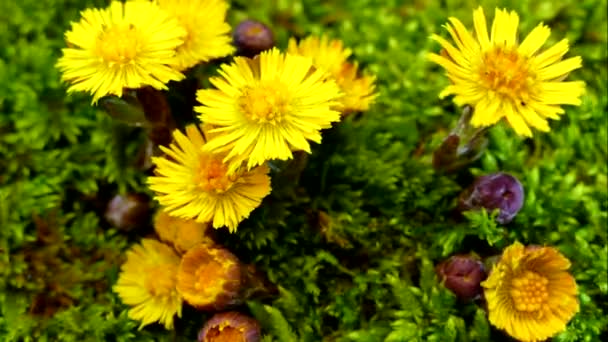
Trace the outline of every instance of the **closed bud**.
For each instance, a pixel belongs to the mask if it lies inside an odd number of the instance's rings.
[[[253,57],[261,52],[269,49],[274,46],[274,36],[272,31],[265,25],[257,21],[251,20],[244,20],[238,25],[234,31],[233,36],[234,43],[237,49],[237,54],[248,57]]]
[[[468,300],[474,299],[481,295],[482,289],[480,284],[487,276],[484,265],[478,258],[470,255],[455,255],[439,264],[436,268],[436,272],[446,288],[450,290],[461,299]]]
[[[198,342],[233,342],[237,341],[244,342],[256,342],[260,341],[261,335],[260,325],[256,320],[252,318],[237,312],[226,312],[216,314],[208,321],[198,335]]]
[[[484,208],[490,211],[497,209],[500,211],[495,220],[501,224],[506,224],[512,221],[523,205],[524,197],[524,189],[518,179],[511,175],[504,173],[496,173],[478,177],[471,186],[464,191],[460,196],[459,201],[459,207],[461,211],[472,210],[476,210]]]

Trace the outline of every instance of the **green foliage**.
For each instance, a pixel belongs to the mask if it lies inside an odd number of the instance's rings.
[[[607,43],[606,0],[562,1],[481,1],[488,15],[496,5],[518,10],[521,20],[520,34],[528,33],[540,20],[552,27],[551,44],[566,36],[571,41],[571,56],[582,55],[585,66],[569,77],[586,81],[587,91],[580,107],[567,106],[562,120],[550,122],[552,131],[525,140],[501,123],[490,130],[488,149],[480,160],[458,174],[437,174],[431,167],[431,154],[457,120],[459,110],[448,99],[438,100],[437,93],[449,83],[442,70],[426,60],[426,54],[441,48],[428,38],[431,33],[446,34],[442,26],[450,16],[458,17],[470,28],[475,0],[425,1],[233,0],[230,24],[249,16],[266,22],[274,29],[280,47],[285,47],[289,36],[303,37],[311,33],[342,39],[366,73],[376,74],[379,96],[370,111],[350,118],[323,133],[323,141],[303,163],[307,167],[294,173],[298,162],[277,164],[273,175],[273,192],[233,236],[218,230],[219,239],[245,262],[253,264],[280,288],[278,297],[251,300],[240,309],[248,311],[262,323],[265,341],[493,341],[504,335],[489,326],[485,312],[475,303],[461,303],[437,281],[432,266],[455,253],[474,252],[488,258],[516,240],[523,243],[555,246],[572,261],[572,272],[579,286],[581,310],[556,341],[596,341],[608,335],[608,206]],[[0,142],[0,339],[4,341],[136,341],[193,340],[203,321],[199,313],[186,314],[173,333],[154,325],[138,331],[136,322],[127,319],[126,308],[111,290],[125,249],[144,234],[119,232],[101,218],[108,195],[130,191],[145,192],[145,175],[135,162],[147,135],[142,128],[126,126],[111,119],[82,94],[67,95],[54,65],[64,44],[63,33],[87,6],[104,6],[107,1],[0,1]],[[497,225],[488,211],[455,214],[456,198],[475,176],[501,170],[519,177],[527,193],[524,206],[513,222],[504,226]],[[214,72],[213,64],[196,72]]]

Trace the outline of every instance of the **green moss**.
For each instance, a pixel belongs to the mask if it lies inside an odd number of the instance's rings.
[[[497,4],[520,12],[522,35],[542,20],[553,28],[550,44],[568,36],[572,47],[570,55],[582,55],[585,66],[569,77],[587,82],[587,92],[580,107],[567,107],[562,120],[551,122],[552,131],[527,140],[517,136],[503,124],[490,129],[488,151],[468,169],[453,175],[436,174],[431,167],[431,154],[457,119],[459,110],[448,99],[439,100],[436,95],[449,82],[441,69],[426,60],[426,54],[440,48],[428,38],[431,33],[446,34],[441,26],[452,15],[470,26],[477,1],[345,1],[251,0],[232,2],[231,24],[249,16],[269,23],[283,48],[289,37],[324,33],[344,41],[364,69],[376,75],[380,96],[371,110],[359,117],[352,117],[324,133],[323,144],[315,147],[297,183],[289,172],[273,171],[273,192],[233,236],[220,231],[220,239],[244,261],[254,264],[281,288],[277,297],[253,300],[243,307],[261,321],[267,341],[492,341],[503,335],[489,326],[483,310],[473,304],[461,303],[437,282],[432,266],[453,253],[474,251],[483,256],[495,254],[514,241],[555,246],[572,261],[572,272],[578,282],[581,310],[556,341],[596,341],[608,337],[608,247],[607,225],[608,215],[607,34],[606,1],[481,1],[487,13]],[[0,339],[8,341],[100,341],[193,340],[205,316],[188,309],[173,333],[156,326],[137,331],[138,324],[126,318],[126,308],[109,288],[115,282],[123,251],[147,231],[138,234],[119,232],[100,218],[106,195],[131,191],[146,192],[144,173],[134,163],[146,132],[115,122],[81,94],[67,96],[54,65],[64,44],[62,35],[83,8],[93,5],[92,1],[2,1],[0,9],[0,145]],[[527,197],[522,211],[509,226],[496,226],[490,213],[470,213],[462,217],[453,214],[458,193],[477,175],[502,170],[516,175],[523,183]],[[213,71],[213,67],[198,70],[198,77]],[[277,168],[287,170],[294,165],[282,164]]]

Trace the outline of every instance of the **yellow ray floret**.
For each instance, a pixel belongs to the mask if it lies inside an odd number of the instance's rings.
[[[430,54],[429,59],[445,68],[452,84],[448,86],[441,92],[440,97],[454,95],[454,102],[461,106],[468,104],[475,108],[471,123],[475,127],[490,126],[505,118],[518,135],[532,136],[531,126],[543,132],[551,130],[546,119],[558,119],[563,110],[560,105],[580,105],[580,98],[584,92],[584,82],[580,81],[562,82],[570,72],[582,66],[582,60],[579,56],[561,60],[568,50],[568,42],[564,39],[552,47],[541,51],[550,34],[550,29],[541,23],[520,43],[518,43],[517,32],[519,17],[514,11],[496,9],[490,33],[488,34],[485,16],[481,7],[473,13],[475,36],[470,33],[458,19],[450,18],[446,27],[456,46],[439,36],[432,36],[444,49],[442,54]]]
[[[495,326],[506,331],[509,335],[523,342],[543,341],[566,329],[566,325],[579,309],[577,297],[577,287],[574,279],[568,272],[570,261],[552,247],[524,246],[519,243],[515,243],[505,249],[499,261],[492,270],[487,280],[481,284],[484,289],[484,294],[488,304],[489,320]]]
[[[344,95],[340,100],[341,104],[339,110],[346,114],[353,112],[367,110],[374,101],[377,96],[374,92],[375,88],[375,77],[367,75],[360,75],[358,69],[358,64],[348,62],[348,59],[353,52],[349,49],[344,47],[342,41],[338,40],[331,40],[326,36],[317,37],[311,36],[302,40],[298,43],[294,38],[289,39],[288,52],[294,54],[300,55],[312,58],[314,66],[329,73],[337,83]]]
[[[341,95],[338,87],[333,80],[328,80],[325,73],[314,68],[310,58],[280,53],[276,48],[262,53],[254,59],[236,57],[233,63],[221,65],[220,77],[213,77],[209,79],[216,89],[205,89],[197,91],[197,99],[202,105],[194,108],[200,113],[200,120],[215,127],[210,132],[215,134],[204,147],[206,151],[226,153],[224,161],[230,164],[230,172],[234,172],[245,160],[249,169],[272,159],[286,160],[292,158],[292,151],[301,150],[310,153],[309,141],[321,142],[320,130],[331,127],[332,122],[340,121],[340,113],[332,108],[338,104],[337,100]]]
[[[176,289],[177,283],[177,275],[180,259],[172,248],[160,242],[150,239],[143,239],[141,244],[135,245],[127,252],[127,260],[122,266],[119,278],[113,289],[126,305],[132,306],[128,313],[129,318],[141,321],[140,329],[146,325],[156,322],[162,323],[166,329],[172,329],[175,314],[181,318],[182,298]]]
[[[229,6],[227,1],[221,0],[157,0],[161,8],[165,10],[178,20],[181,26],[186,30],[187,34],[183,43],[177,48],[176,63],[176,69],[183,70],[189,68],[199,63],[226,56],[233,53],[235,49],[232,45],[232,39],[230,35],[230,25],[225,21],[227,11]]]
[[[68,47],[62,50],[63,54],[56,65],[62,71],[62,80],[71,84],[67,92],[82,91],[90,92],[93,96],[93,104],[100,98],[110,94],[121,96],[124,88],[139,88],[145,86],[151,86],[157,89],[166,89],[166,82],[183,79],[184,75],[171,67],[175,60],[176,48],[182,44],[186,33],[177,21],[150,1],[129,1],[125,3],[114,0],[107,9],[88,9],[83,11],[81,21],[72,24],[72,29],[65,34]]]
[[[240,169],[228,175],[228,166],[222,162],[223,155],[218,155],[205,151],[205,139],[196,125],[191,125],[186,128],[186,135],[176,129],[173,134],[174,142],[168,147],[160,147],[166,156],[153,158],[153,162],[156,166],[156,176],[149,177],[148,182],[151,189],[157,193],[156,198],[170,215],[186,219],[193,219],[202,223],[211,222],[214,228],[226,226],[233,232],[237,230],[237,225],[250,214],[252,210],[259,206],[263,198],[270,193],[271,188],[268,168],[265,164],[249,170]]]

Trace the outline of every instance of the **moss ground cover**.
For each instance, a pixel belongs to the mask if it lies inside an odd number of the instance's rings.
[[[473,1],[388,1],[257,0],[232,2],[227,18],[232,27],[245,18],[254,18],[270,25],[281,48],[286,48],[289,37],[325,34],[343,41],[363,69],[375,75],[379,95],[369,111],[349,117],[323,133],[323,144],[315,145],[296,183],[285,162],[277,164],[273,173],[273,192],[233,234],[217,230],[217,238],[245,263],[255,265],[277,289],[267,296],[254,296],[241,307],[260,322],[265,341],[508,341],[503,333],[490,326],[482,306],[460,301],[440,284],[433,267],[453,254],[473,252],[483,257],[496,255],[516,240],[528,245],[553,245],[572,262],[571,272],[578,283],[580,311],[555,341],[598,341],[608,338],[608,190],[607,1],[481,1],[488,14],[498,5],[520,13],[520,33],[527,33],[542,20],[553,29],[549,44],[568,37],[571,45],[570,55],[583,57],[583,67],[570,75],[569,79],[586,81],[586,92],[579,107],[568,106],[560,121],[550,121],[551,133],[536,132],[533,138],[518,137],[505,123],[490,128],[488,147],[481,159],[456,173],[444,174],[432,170],[432,154],[458,119],[460,108],[436,95],[449,83],[443,69],[427,60],[427,54],[440,49],[429,37],[434,33],[447,36],[442,26],[451,15],[472,28],[471,11],[480,4]],[[86,6],[106,7],[107,1],[26,0],[0,3],[0,138],[0,340],[12,341],[192,341],[209,316],[187,307],[171,332],[156,324],[138,331],[139,323],[127,318],[127,309],[110,289],[116,282],[126,248],[153,232],[151,218],[137,230],[120,229],[103,218],[107,202],[116,194],[141,193],[151,197],[141,157],[147,134],[142,127],[124,125],[90,103],[90,97],[78,93],[68,96],[55,65],[65,44],[63,34]],[[499,226],[488,212],[456,213],[457,197],[478,175],[502,171],[518,176],[527,194],[523,208],[511,223]],[[206,83],[215,66],[200,67],[169,94],[170,104],[184,102],[180,90],[192,83]],[[191,122],[194,116],[190,105],[179,109],[178,123]]]

